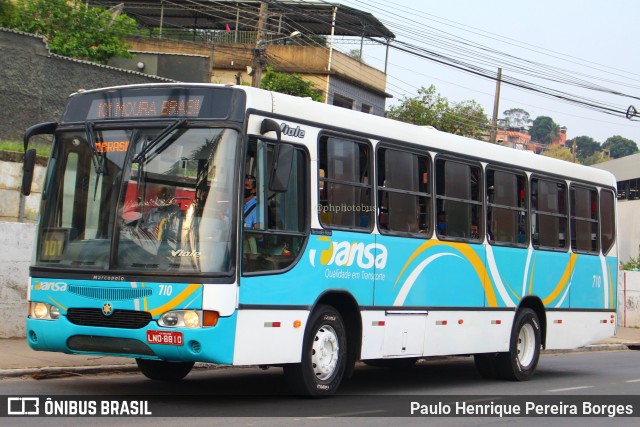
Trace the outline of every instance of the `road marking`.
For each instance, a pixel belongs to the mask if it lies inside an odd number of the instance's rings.
[[[560,392],[576,390],[583,389],[593,388],[593,386],[577,386],[579,387],[575,387],[563,388],[559,389],[547,390],[550,392]]]
[[[636,380],[632,380],[624,381],[628,383],[640,382],[640,379],[634,379]]]

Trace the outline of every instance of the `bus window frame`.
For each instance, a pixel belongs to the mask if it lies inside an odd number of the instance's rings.
[[[279,141],[262,135],[246,134],[243,140],[242,147],[242,162],[239,168],[241,184],[239,188],[244,189],[245,170],[248,152],[247,148],[249,143],[253,140],[260,140],[275,147],[280,143],[292,145],[295,151],[299,150],[303,153],[304,157],[303,161],[305,170],[303,173],[305,197],[303,202],[304,206],[307,211],[305,217],[305,226],[303,232],[287,232],[283,230],[270,230],[270,229],[250,231],[252,234],[265,236],[282,235],[300,236],[304,239],[303,243],[298,254],[287,267],[280,269],[273,270],[243,271],[243,242],[245,230],[243,225],[244,221],[237,221],[237,232],[238,234],[236,255],[238,260],[236,267],[238,274],[240,278],[282,274],[295,268],[303,257],[310,239],[311,231],[311,213],[312,209],[308,209],[311,204],[311,170],[312,166],[310,149],[305,145],[288,141],[287,142]],[[239,208],[238,212],[243,212],[244,208],[244,203],[243,196],[239,194]]]
[[[484,171],[485,199],[485,213],[484,223],[486,228],[488,217],[489,207],[494,207],[519,212],[524,212],[526,217],[525,238],[525,243],[511,243],[487,238],[488,243],[493,246],[520,248],[528,248],[532,242],[531,235],[531,221],[530,178],[527,174],[527,171],[522,169],[514,169],[493,164],[487,164]],[[516,207],[489,203],[488,198],[488,194],[487,182],[489,171],[498,171],[524,177],[525,181],[524,186],[525,193],[524,200],[525,205],[524,210]],[[488,235],[488,231],[485,227],[485,235]]]
[[[433,237],[434,231],[434,163],[431,153],[425,149],[421,150],[415,147],[402,144],[396,144],[386,141],[381,141],[376,145],[374,158],[375,180],[375,186],[374,191],[376,211],[375,221],[378,232],[382,235],[405,237],[424,239],[429,239]],[[400,151],[418,156],[426,157],[428,162],[428,170],[431,176],[428,176],[427,193],[409,191],[397,189],[387,189],[378,186],[378,178],[380,174],[378,167],[378,160],[382,149]],[[380,191],[395,192],[395,193],[413,195],[417,197],[424,197],[429,199],[428,203],[430,209],[427,220],[428,232],[404,232],[396,230],[385,229],[380,227],[380,218],[381,202],[378,196]]]
[[[569,225],[571,241],[570,244],[572,253],[588,255],[599,255],[601,252],[601,233],[600,229],[601,225],[600,208],[600,195],[597,187],[573,181],[569,184]],[[597,205],[595,211],[597,215],[596,220],[574,216],[574,212],[571,208],[571,200],[572,196],[571,194],[573,189],[580,189],[595,192]],[[595,250],[582,250],[574,248],[572,243],[573,229],[572,225],[575,220],[592,223],[597,223],[595,228],[597,234],[595,240],[597,246]]]
[[[317,141],[316,174],[317,196],[315,202],[318,222],[323,230],[332,230],[371,234],[376,226],[376,212],[371,211],[371,218],[368,227],[351,227],[332,224],[326,224],[322,221],[320,209],[321,182],[326,183],[334,183],[346,185],[350,185],[357,188],[370,190],[369,207],[375,207],[376,199],[374,191],[375,185],[374,181],[375,177],[374,171],[375,167],[375,151],[372,142],[367,138],[355,136],[351,134],[322,130],[318,134]],[[325,176],[321,177],[320,174],[321,157],[320,156],[321,146],[323,138],[334,138],[347,140],[354,143],[366,145],[369,150],[369,184],[364,184],[332,179]]]
[[[600,253],[606,256],[613,248],[617,243],[617,222],[616,220],[617,216],[616,209],[617,196],[617,192],[609,188],[599,187],[598,198],[599,204],[598,208],[599,212],[599,221]],[[613,221],[612,241],[606,251],[604,251],[602,225],[604,221],[601,219],[603,218],[602,211],[602,193],[606,193],[605,192],[610,194],[612,198],[611,203],[612,211],[610,214]]]
[[[437,153],[432,160],[433,162],[433,194],[434,230],[434,234],[439,240],[443,241],[462,242],[470,244],[484,244],[485,239],[486,227],[482,222],[486,222],[486,197],[484,181],[485,181],[485,171],[482,161],[474,159],[446,154]],[[451,161],[463,164],[472,167],[478,167],[480,173],[478,177],[478,202],[471,199],[459,199],[437,194],[438,189],[437,182],[438,177],[437,164],[439,160]],[[478,237],[476,238],[444,235],[437,232],[438,200],[446,200],[467,203],[472,206],[479,206],[481,210],[478,223]]]
[[[571,251],[570,232],[569,185],[566,180],[548,175],[533,172],[529,177],[529,213],[530,223],[529,223],[531,239],[531,246],[536,250],[540,250],[563,253],[567,253]],[[534,210],[534,205],[532,199],[533,195],[532,186],[534,180],[542,180],[565,185],[565,195],[564,199],[566,214],[555,214],[543,211]],[[548,215],[559,218],[565,218],[566,222],[564,233],[565,237],[565,243],[564,247],[558,247],[546,246],[534,243],[533,236],[533,221],[534,213],[540,213],[544,215]]]

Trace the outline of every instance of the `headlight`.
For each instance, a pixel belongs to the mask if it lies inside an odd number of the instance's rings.
[[[158,321],[159,326],[172,327],[178,327],[197,328],[202,326],[202,312],[194,310],[172,310],[174,311],[167,312],[162,315]]]
[[[53,305],[47,303],[37,302],[29,302],[29,317],[38,319],[43,320],[57,320],[60,316],[60,312],[59,308]]]
[[[198,313],[194,311],[186,311],[183,315],[184,322],[186,327],[192,328],[199,327],[200,325],[200,317]]]

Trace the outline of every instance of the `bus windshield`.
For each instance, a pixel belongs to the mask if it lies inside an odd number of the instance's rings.
[[[197,128],[185,126],[185,122],[177,121],[172,123],[138,128],[94,127],[58,132],[43,196],[43,206],[35,265],[43,267],[60,267],[85,271],[96,270],[152,272],[230,274],[233,266],[233,235],[235,212],[233,181],[238,143],[238,131],[226,128]]]

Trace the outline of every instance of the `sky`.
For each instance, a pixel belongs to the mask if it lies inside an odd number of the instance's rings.
[[[474,43],[531,62],[534,75],[519,75],[512,65],[502,63],[506,57],[487,63],[468,52],[460,54],[465,61],[493,70],[502,67],[503,77],[516,78],[574,95],[586,97],[595,103],[619,111],[625,111],[632,104],[640,111],[640,94],[640,35],[638,24],[640,16],[640,0],[522,0],[518,1],[508,0],[338,0],[342,4],[370,12],[395,34],[397,40],[451,55],[456,53],[450,49],[462,47],[459,42]],[[435,85],[438,93],[453,102],[474,100],[481,104],[489,118],[492,116],[496,81],[471,75],[391,48],[389,55],[387,91],[395,97],[387,101],[387,108],[405,97],[414,97],[421,86]],[[620,135],[640,143],[640,116],[634,121],[538,95],[503,83],[500,90],[499,115],[510,108],[523,108],[534,119],[539,116],[549,116],[558,124],[567,128],[567,139],[587,135],[602,143],[611,136]],[[566,78],[578,78],[625,95],[621,96],[536,78],[545,67],[559,67]],[[384,69],[385,49],[374,45],[364,45],[363,60],[375,68]],[[342,51],[360,48],[358,44],[339,46]],[[451,37],[449,47],[437,46],[445,37]]]

